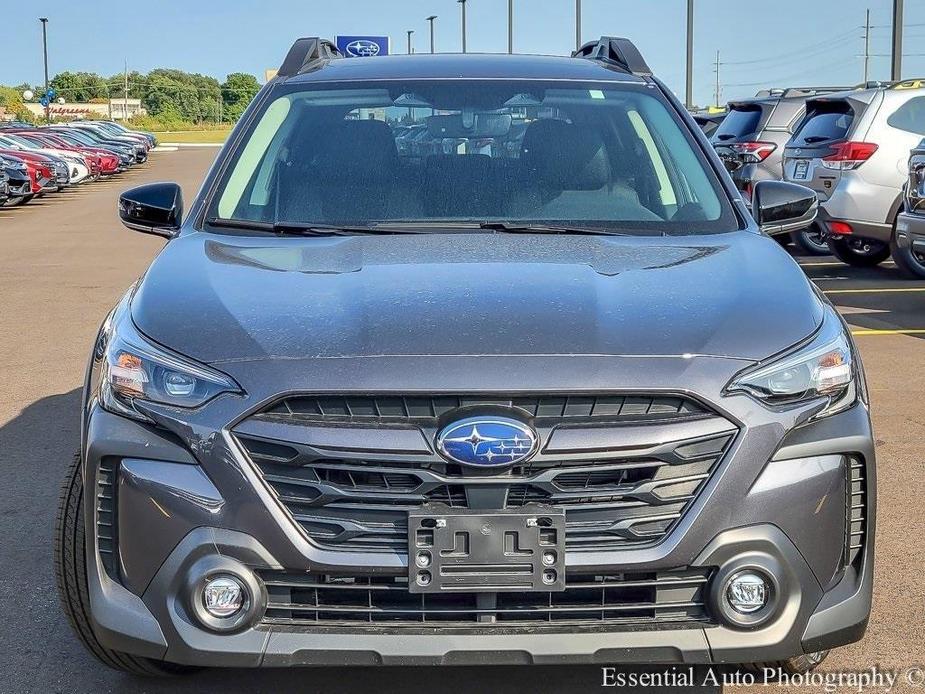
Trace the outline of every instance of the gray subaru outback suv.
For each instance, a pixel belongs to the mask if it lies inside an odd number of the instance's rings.
[[[806,227],[815,214],[815,195],[799,185],[767,180],[755,185],[752,218],[705,136],[628,40],[603,38],[567,57],[455,55],[341,58],[329,41],[301,38],[237,124],[187,213],[175,183],[150,184],[124,193],[119,212],[127,227],[170,238],[163,251],[105,319],[91,354],[84,393],[82,439],[62,492],[55,560],[63,605],[81,641],[105,665],[140,674],[176,673],[198,666],[629,662],[766,663],[805,672],[830,649],[862,638],[871,606],[875,484],[874,449],[862,366],[844,322],[767,232]],[[425,157],[398,154],[396,128],[423,125],[441,146]]]

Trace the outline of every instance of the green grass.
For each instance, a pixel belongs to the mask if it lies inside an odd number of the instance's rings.
[[[154,132],[159,142],[168,143],[224,143],[230,132],[230,128],[224,129],[216,129],[185,131]]]

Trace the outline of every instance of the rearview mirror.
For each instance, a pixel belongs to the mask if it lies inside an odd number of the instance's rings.
[[[172,239],[179,232],[182,220],[183,208],[182,192],[180,186],[171,182],[158,182],[135,187],[124,192],[119,199],[119,215],[122,222],[127,228]]]
[[[430,135],[435,138],[451,138],[455,139],[472,138],[495,138],[504,136],[510,131],[513,117],[509,114],[481,113],[470,113],[468,114],[449,114],[430,116],[425,119]]]
[[[769,235],[783,234],[809,227],[816,218],[818,210],[818,200],[814,191],[802,185],[781,181],[769,181],[759,181],[755,186],[752,197],[752,214],[763,232]]]

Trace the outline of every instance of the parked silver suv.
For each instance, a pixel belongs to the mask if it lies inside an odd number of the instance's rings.
[[[903,200],[902,191],[906,178],[909,153],[925,135],[925,81],[913,80],[887,86],[816,97],[808,101],[806,114],[787,145],[784,157],[784,179],[806,185],[816,190],[821,204],[819,220],[823,227],[832,253],[844,262],[856,266],[875,266],[890,256],[895,224]]]
[[[807,99],[823,93],[845,91],[847,87],[812,88],[794,87],[792,88],[764,90],[753,98],[730,102],[728,106],[728,114],[711,136],[711,141],[738,188],[749,201],[755,184],[762,180],[782,180],[783,155],[785,146],[804,116]],[[805,252],[817,254],[829,254],[828,248],[820,228],[815,224],[809,228],[790,232],[790,238]]]

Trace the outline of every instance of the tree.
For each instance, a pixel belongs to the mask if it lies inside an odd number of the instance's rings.
[[[32,120],[31,114],[24,106],[21,94],[25,89],[29,89],[28,85],[22,85],[15,87],[8,87],[0,86],[0,106],[19,120]]]
[[[222,84],[214,77],[168,68],[159,68],[144,74],[134,71],[127,74],[128,98],[139,99],[149,114],[163,121],[170,121],[176,124],[227,121],[236,121],[260,88],[255,77],[244,73],[231,73]],[[94,73],[80,72],[63,72],[54,76],[49,84],[67,101],[87,101],[125,97],[126,75],[120,72],[105,79]],[[35,88],[37,97],[44,88]]]
[[[62,97],[67,101],[86,102],[95,98],[106,98],[108,89],[105,79],[94,73],[80,72],[63,72],[56,75],[50,82],[50,86]]]
[[[224,120],[236,121],[259,90],[260,86],[256,78],[250,74],[237,72],[227,75],[225,82],[221,86],[221,93],[224,105]]]

